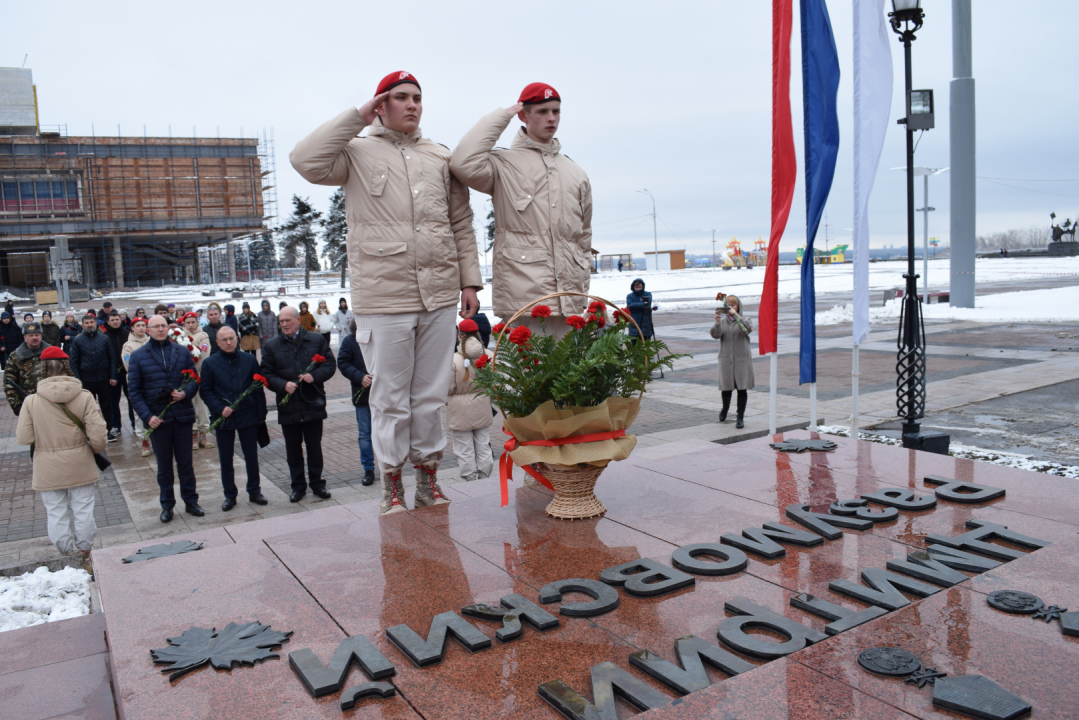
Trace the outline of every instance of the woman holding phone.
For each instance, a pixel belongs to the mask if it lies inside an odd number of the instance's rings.
[[[718,296],[724,300],[724,307],[715,309],[715,323],[710,331],[711,338],[720,340],[721,344],[719,352],[718,382],[722,400],[722,409],[719,415],[719,422],[725,422],[727,417],[733,392],[737,390],[737,405],[736,428],[744,428],[744,416],[749,390],[755,386],[749,337],[753,329],[752,320],[741,316],[741,302],[735,295],[722,295]]]

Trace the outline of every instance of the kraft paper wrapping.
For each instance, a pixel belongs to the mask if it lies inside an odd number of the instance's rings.
[[[504,417],[504,428],[521,442],[540,440],[553,440],[594,433],[627,429],[635,419],[640,409],[640,399],[612,397],[597,406],[556,408],[553,401],[546,402],[528,416],[521,418]],[[515,465],[523,466],[539,462],[569,466],[584,463],[603,468],[611,461],[623,460],[629,456],[636,443],[636,436],[628,435],[614,439],[550,447],[521,445],[510,453]]]

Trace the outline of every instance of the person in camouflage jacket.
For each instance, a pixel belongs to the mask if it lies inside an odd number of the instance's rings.
[[[24,341],[9,357],[4,372],[4,389],[6,398],[15,415],[19,415],[23,402],[27,396],[36,392],[38,383],[41,379],[41,362],[40,358],[42,351],[51,345],[42,341],[42,329],[40,323],[30,322],[24,328]]]

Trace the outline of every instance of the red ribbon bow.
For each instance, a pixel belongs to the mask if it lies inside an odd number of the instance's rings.
[[[513,461],[510,453],[519,446],[536,446],[553,447],[571,444],[594,442],[619,438],[626,435],[625,429],[621,429],[574,436],[551,440],[540,440],[521,442],[508,432],[509,438],[504,446],[504,452],[499,461],[501,489],[501,506],[505,507],[508,503],[508,482],[512,477]],[[531,466],[522,466],[523,470],[542,485],[553,491],[553,487],[545,477]]]

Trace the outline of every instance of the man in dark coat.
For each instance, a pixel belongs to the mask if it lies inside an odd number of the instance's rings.
[[[151,431],[150,439],[158,465],[157,480],[160,488],[161,522],[166,523],[172,521],[175,502],[173,463],[174,459],[179,475],[181,496],[187,513],[197,517],[204,516],[204,511],[199,505],[192,459],[192,436],[196,413],[192,400],[200,388],[198,383],[190,383],[185,391],[178,390],[184,383],[184,370],[195,370],[191,352],[167,339],[168,325],[165,316],[155,315],[148,322],[150,340],[132,354],[129,360],[129,392],[137,414]],[[159,417],[167,406],[169,411]]]
[[[304,497],[309,482],[312,493],[325,500],[331,496],[322,477],[323,457],[321,445],[323,420],[327,418],[324,384],[336,371],[336,362],[327,341],[321,334],[307,331],[300,326],[296,308],[286,307],[278,314],[282,334],[268,341],[263,350],[261,371],[277,398],[278,418],[286,445],[286,457],[290,472],[292,492],[289,500],[296,503]],[[321,355],[325,360],[306,373],[315,355]],[[308,482],[304,476],[304,447],[307,453]]]
[[[23,343],[23,334],[12,314],[5,310],[0,316],[0,368],[6,367],[7,358]]]
[[[207,334],[210,346],[210,351],[211,355],[218,351],[216,336],[219,329],[224,326],[221,320],[221,308],[215,303],[211,303],[208,307],[206,313],[208,321],[207,325],[203,329]]]
[[[117,364],[116,373],[117,385],[111,393],[111,405],[110,409],[111,421],[109,425],[109,437],[115,439],[120,437],[123,417],[120,402],[122,396],[128,396],[129,417],[133,434],[136,429],[134,411],[131,405],[127,381],[127,374],[122,361],[122,349],[131,334],[130,329],[123,326],[119,311],[112,310],[107,317],[106,323],[101,329],[112,345]]]
[[[38,323],[32,322],[23,327],[24,341],[10,356],[3,372],[4,389],[6,398],[16,416],[20,414],[23,402],[27,396],[36,392],[38,382],[41,380],[41,352],[51,346],[43,340],[42,326]]]
[[[222,322],[232,328],[235,332],[239,333],[238,319],[235,313],[235,307],[229,303],[224,306],[225,314]]]
[[[645,291],[645,284],[642,278],[636,278],[631,285],[631,290],[626,299],[627,306],[633,319],[640,327],[645,339],[651,339],[654,334],[652,319],[653,305],[652,294]],[[632,338],[638,336],[637,329],[630,324],[629,334]]]
[[[74,376],[81,381],[83,387],[94,395],[98,402],[107,426],[113,427],[111,415],[112,403],[112,393],[117,390],[117,367],[120,362],[119,356],[114,352],[113,345],[106,335],[98,329],[96,313],[90,311],[82,319],[83,331],[73,340],[69,360],[69,364]],[[108,442],[115,442],[118,437],[109,433]]]
[[[338,359],[338,368],[345,377],[350,380],[352,391],[352,400],[355,410],[358,428],[358,438],[361,462],[364,468],[363,485],[368,486],[374,483],[374,463],[375,459],[371,435],[371,417],[369,404],[370,390],[373,378],[368,372],[358,344],[355,338],[356,324],[353,319],[349,324],[349,332],[342,336]]]
[[[231,407],[252,384],[260,366],[252,353],[238,351],[236,334],[226,326],[218,331],[219,351],[203,361],[200,394],[208,408],[213,421],[223,417],[223,422],[216,430],[217,441],[225,499],[221,509],[227,512],[236,506],[237,490],[233,463],[235,440],[238,435],[245,462],[247,477],[246,489],[251,503],[265,506],[268,501],[261,492],[258,456],[258,427],[265,422],[267,410],[264,390],[260,388],[247,395],[235,409]]]

